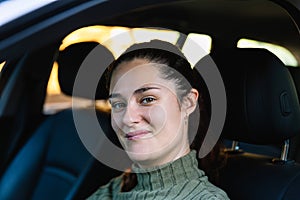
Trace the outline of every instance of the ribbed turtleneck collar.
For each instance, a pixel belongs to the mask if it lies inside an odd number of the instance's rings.
[[[161,166],[150,168],[145,169],[134,166],[132,167],[132,171],[137,174],[138,185],[132,190],[154,190],[168,188],[181,183],[187,180],[197,179],[200,177],[204,176],[204,172],[198,168],[198,163],[196,157],[196,151],[192,151],[184,156],[174,161]]]

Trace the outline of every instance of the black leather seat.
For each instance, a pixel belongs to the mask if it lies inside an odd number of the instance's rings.
[[[300,195],[300,165],[293,161],[287,159],[288,145],[289,139],[300,133],[300,109],[297,94],[294,83],[288,70],[280,60],[274,55],[268,51],[263,49],[226,49],[211,54],[218,67],[223,78],[227,95],[227,105],[228,107],[227,116],[222,135],[227,139],[237,141],[253,144],[253,148],[263,145],[280,145],[284,147],[280,158],[276,158],[264,155],[231,150],[227,152],[228,158],[226,167],[221,171],[220,178],[221,187],[226,191],[231,199],[236,200],[264,199],[280,200],[284,199],[288,200],[299,199]]]
[[[289,157],[300,163],[300,135],[298,135],[291,139],[291,143],[290,148]],[[300,67],[295,67],[287,66],[292,76],[295,83],[296,88],[299,99],[300,97]]]
[[[83,145],[77,133],[72,113],[72,109],[67,109],[58,113],[48,117],[39,127],[13,160],[5,172],[0,181],[0,200],[41,199],[57,200],[64,199],[83,199],[90,195],[97,188],[108,181],[120,172],[110,169],[93,158]],[[71,96],[75,78],[82,61],[85,57],[97,44],[93,43],[82,43],[73,45],[66,49],[59,57],[60,65],[59,75],[62,91]],[[99,111],[98,116],[100,121],[102,120],[107,124],[108,115]],[[89,117],[90,109],[82,109],[81,114],[83,118]],[[108,132],[109,126],[104,127]],[[109,51],[104,49],[105,53]],[[109,56],[113,57],[110,53]]]

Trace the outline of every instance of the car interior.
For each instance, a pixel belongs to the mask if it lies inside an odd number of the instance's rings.
[[[299,120],[299,102],[294,83],[291,78],[289,71],[279,59],[268,51],[263,49],[241,49],[229,50],[218,55],[211,55],[219,67],[225,84],[228,99],[228,111],[226,121],[223,129],[225,138],[250,144],[267,145],[271,145],[282,144],[282,146],[299,133],[300,127],[296,125]],[[221,177],[225,190],[232,194],[232,199],[241,199],[240,194],[235,194],[235,189],[239,187],[240,193],[249,194],[246,199],[256,199],[260,198],[271,199],[292,199],[299,196],[297,190],[298,186],[295,183],[299,181],[299,169],[300,165],[287,158],[288,152],[282,152],[280,157],[272,157],[267,155],[248,152],[237,152],[233,151],[228,151],[228,156],[227,164]],[[226,68],[234,68],[237,74],[231,73]],[[222,69],[222,64],[227,67]],[[268,192],[269,187],[273,192]],[[282,80],[278,84],[278,79]],[[272,90],[269,89],[272,84]]]
[[[219,185],[228,195],[230,199],[265,199],[292,200],[300,197],[300,74],[299,68],[300,58],[300,2],[296,0],[292,1],[262,0],[203,0],[87,1],[70,0],[62,2],[55,2],[2,26],[0,30],[0,130],[0,199],[8,200],[19,199],[85,199],[112,178],[123,173],[100,162],[84,145],[74,121],[74,110],[79,111],[81,118],[87,121],[85,125],[87,134],[94,132],[89,120],[95,111],[100,125],[107,136],[114,144],[120,145],[110,125],[110,116],[107,106],[97,106],[97,102],[106,102],[107,92],[105,84],[100,76],[95,97],[85,96],[89,86],[80,93],[73,93],[76,76],[87,55],[98,46],[105,58],[99,62],[99,68],[104,69],[116,57],[112,49],[108,48],[109,41],[101,43],[94,40],[85,40],[71,44],[63,49],[60,48],[69,34],[84,27],[99,25],[107,27],[146,28],[152,30],[168,29],[180,33],[174,43],[180,48],[184,47],[189,34],[204,34],[211,37],[210,51],[197,63],[202,65],[208,57],[214,61],[222,77],[226,93],[226,116],[220,140],[224,143],[224,153],[227,157],[226,165],[220,170]],[[44,109],[47,101],[47,89],[54,65],[58,64],[57,79],[61,93],[70,99],[85,98],[89,103],[78,107],[69,103],[64,107],[55,108],[52,112],[46,113]],[[268,43],[287,49],[293,57],[293,63],[285,61],[271,49],[257,46],[249,47],[238,47],[238,42],[242,39],[255,40],[257,44]],[[94,141],[96,145],[102,144],[98,141]],[[109,156],[109,152],[100,152]]]

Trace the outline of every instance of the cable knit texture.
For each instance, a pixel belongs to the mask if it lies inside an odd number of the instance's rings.
[[[137,167],[133,165],[132,170],[133,172],[137,173],[138,184],[129,192],[121,192],[121,188],[122,176],[113,179],[106,185],[98,189],[93,195],[88,198],[88,200],[147,200],[184,200],[182,199],[191,200],[193,199],[198,200],[225,200],[229,199],[224,191],[210,183],[202,170],[198,169],[198,165],[195,151],[191,151],[189,154],[174,161],[158,167],[143,169]]]

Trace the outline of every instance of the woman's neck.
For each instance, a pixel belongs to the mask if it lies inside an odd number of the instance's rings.
[[[168,156],[154,160],[149,160],[141,162],[135,162],[135,166],[137,166],[139,168],[145,169],[163,165],[174,161],[186,155],[190,152],[190,150],[189,146],[184,145],[184,147],[180,148],[179,151],[172,154],[170,153]]]
[[[164,165],[146,169],[138,168],[134,166],[132,168],[132,172],[136,174],[137,178],[137,184],[134,188],[134,190],[154,190],[173,187],[174,185],[181,184],[186,181],[197,179],[204,176],[204,172],[198,169],[198,163],[196,157],[196,151],[192,151],[184,156],[174,161],[175,162],[168,163]]]

